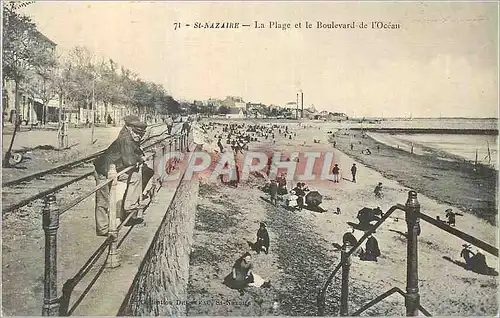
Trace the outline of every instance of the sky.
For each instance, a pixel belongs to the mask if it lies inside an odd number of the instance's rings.
[[[346,113],[351,116],[418,117],[498,117],[498,2],[269,2],[117,2],[40,1],[27,7],[24,12],[32,17],[41,32],[58,44],[58,50],[65,52],[78,45],[87,47],[99,56],[110,58],[137,73],[144,79],[162,84],[174,98],[196,100],[241,96],[245,101],[281,105],[296,100],[297,91],[303,90],[305,108],[313,104],[317,109]],[[238,22],[252,27],[236,29],[193,29],[194,22]],[[367,29],[317,29],[317,20],[326,23],[368,23]],[[371,21],[399,24],[400,29],[371,29]],[[291,24],[291,29],[269,28],[271,21]],[[253,28],[255,21],[266,24],[264,29]],[[305,29],[305,21],[312,23],[312,28]],[[181,29],[174,30],[175,22],[181,23]],[[294,28],[300,21],[302,28]]]

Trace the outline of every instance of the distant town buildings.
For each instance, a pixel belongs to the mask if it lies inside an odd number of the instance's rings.
[[[209,116],[218,116],[230,119],[241,119],[245,118],[254,119],[268,118],[287,119],[295,119],[303,117],[305,119],[311,120],[338,121],[347,120],[348,116],[344,113],[340,112],[331,112],[324,110],[318,111],[314,105],[310,105],[302,110],[301,100],[299,100],[299,107],[297,107],[297,102],[293,100],[282,105],[271,104],[267,105],[261,102],[256,102],[244,101],[242,97],[234,96],[226,96],[224,99],[210,98],[208,100],[191,102],[200,113]]]

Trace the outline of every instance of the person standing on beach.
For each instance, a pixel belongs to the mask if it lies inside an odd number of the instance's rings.
[[[218,148],[219,146],[220,152],[221,153],[223,153],[223,147],[222,142],[220,136],[217,143]]]
[[[357,168],[355,163],[354,162],[351,168],[352,178],[352,182],[356,183],[356,178]]]
[[[455,213],[454,211],[453,213],[451,208],[445,210],[446,214],[445,216],[448,218],[448,225],[454,227],[455,225],[456,220],[456,216],[459,215],[461,216],[463,214]]]
[[[338,164],[335,164],[333,169],[332,171],[334,178],[334,183],[339,183],[339,170],[340,170],[338,166]]]
[[[354,146],[354,145],[352,142],[350,145],[350,149],[353,150]]]
[[[166,119],[167,130],[169,135],[171,135],[172,131],[173,124],[173,120],[171,116],[168,116]]]
[[[383,196],[382,189],[382,184],[380,181],[376,187],[375,187],[374,191],[375,197],[380,198],[384,197]]]
[[[270,200],[272,204],[276,206],[277,204],[277,203],[278,185],[276,181],[277,180],[271,180],[270,185]]]

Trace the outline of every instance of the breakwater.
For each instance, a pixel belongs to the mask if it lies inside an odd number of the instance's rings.
[[[455,134],[478,135],[498,135],[498,129],[452,129],[430,128],[366,128],[354,127],[350,130],[359,131],[376,132],[387,133],[410,134]]]

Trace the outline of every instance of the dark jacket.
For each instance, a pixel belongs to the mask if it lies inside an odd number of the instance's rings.
[[[97,158],[94,162],[96,172],[107,177],[110,164],[115,164],[118,172],[130,166],[143,162],[142,157],[144,154],[140,147],[140,142],[135,142],[127,129],[123,126],[117,138],[108,148],[103,155]]]
[[[366,253],[377,257],[381,255],[379,247],[378,242],[374,237],[369,237],[366,243]]]
[[[302,188],[296,187],[292,190],[294,190],[296,195],[299,197],[303,197],[305,196],[305,192]]]
[[[264,228],[260,228],[257,233],[257,241],[261,241],[262,245],[266,247],[269,247],[269,236],[267,230]]]

